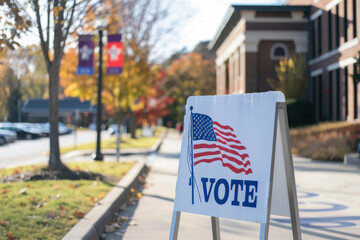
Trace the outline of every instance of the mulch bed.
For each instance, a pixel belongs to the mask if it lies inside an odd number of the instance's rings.
[[[106,182],[115,182],[119,180],[114,177],[107,176],[96,173],[90,172],[65,170],[67,171],[59,171],[49,170],[43,169],[42,171],[32,172],[24,172],[0,178],[0,183],[20,182],[27,181],[50,180],[96,180]]]

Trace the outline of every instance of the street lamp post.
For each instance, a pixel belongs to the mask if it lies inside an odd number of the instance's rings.
[[[92,158],[97,161],[102,161],[103,159],[103,154],[101,154],[101,132],[102,112],[102,102],[101,104],[102,96],[102,53],[103,43],[102,39],[103,35],[103,29],[99,27],[99,52],[98,73],[98,86],[97,97],[97,106],[96,127],[97,137],[96,148],[96,152],[92,154]]]

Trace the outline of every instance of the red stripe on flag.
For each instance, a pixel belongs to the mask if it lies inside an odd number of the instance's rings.
[[[204,162],[207,163],[211,163],[217,161],[221,161],[223,167],[227,167],[228,168],[232,171],[236,173],[240,173],[245,172],[246,176],[247,175],[253,172],[252,171],[251,168],[245,170],[245,168],[237,168],[232,165],[233,164],[228,163],[224,163],[222,159],[220,158],[215,158],[211,159],[204,159],[194,162],[194,166],[195,166],[200,163]]]
[[[236,138],[236,135],[230,132],[225,132],[221,131],[218,129],[214,128],[214,131],[219,133],[225,136],[230,136]]]
[[[234,132],[233,128],[229,127],[231,126],[226,126],[222,125],[219,123],[215,121],[214,122],[213,121],[214,125],[219,126],[219,127],[224,129],[233,131]]]
[[[221,137],[228,142],[234,142],[240,144],[242,143],[238,140],[227,138],[226,138],[219,134],[215,132],[215,134],[217,137]]]

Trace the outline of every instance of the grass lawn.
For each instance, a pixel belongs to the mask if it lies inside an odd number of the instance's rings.
[[[121,140],[120,145],[120,149],[133,148],[149,148],[155,144],[155,143],[159,138],[160,134],[162,134],[167,129],[164,127],[157,127],[155,131],[155,136],[151,137],[144,137],[140,136],[141,132],[138,128],[136,134],[138,136],[135,140],[129,137],[123,137]],[[96,147],[96,142],[90,142],[92,143],[81,144],[76,147],[72,146],[68,147],[64,147],[60,149],[61,154],[62,154],[76,150],[84,150],[95,149]],[[116,149],[116,145],[117,141],[116,136],[112,136],[111,138],[107,139],[101,141],[101,149]]]
[[[107,183],[99,181],[89,180],[44,180],[40,181],[15,182],[11,183],[0,183],[0,239],[60,239],[90,210],[111,190],[116,182]],[[86,163],[78,163],[66,164],[71,169],[76,170],[89,171],[115,177],[119,179],[126,174],[135,163],[131,162],[88,162]],[[16,174],[26,171],[40,171],[42,166],[27,166],[11,169],[0,169],[0,177]]]

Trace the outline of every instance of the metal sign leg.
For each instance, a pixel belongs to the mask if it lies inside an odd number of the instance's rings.
[[[169,240],[177,240],[179,227],[179,224],[181,212],[179,211],[173,211],[172,222],[170,232]]]
[[[219,218],[217,217],[211,217],[211,221],[212,229],[213,240],[220,240],[220,235]]]

